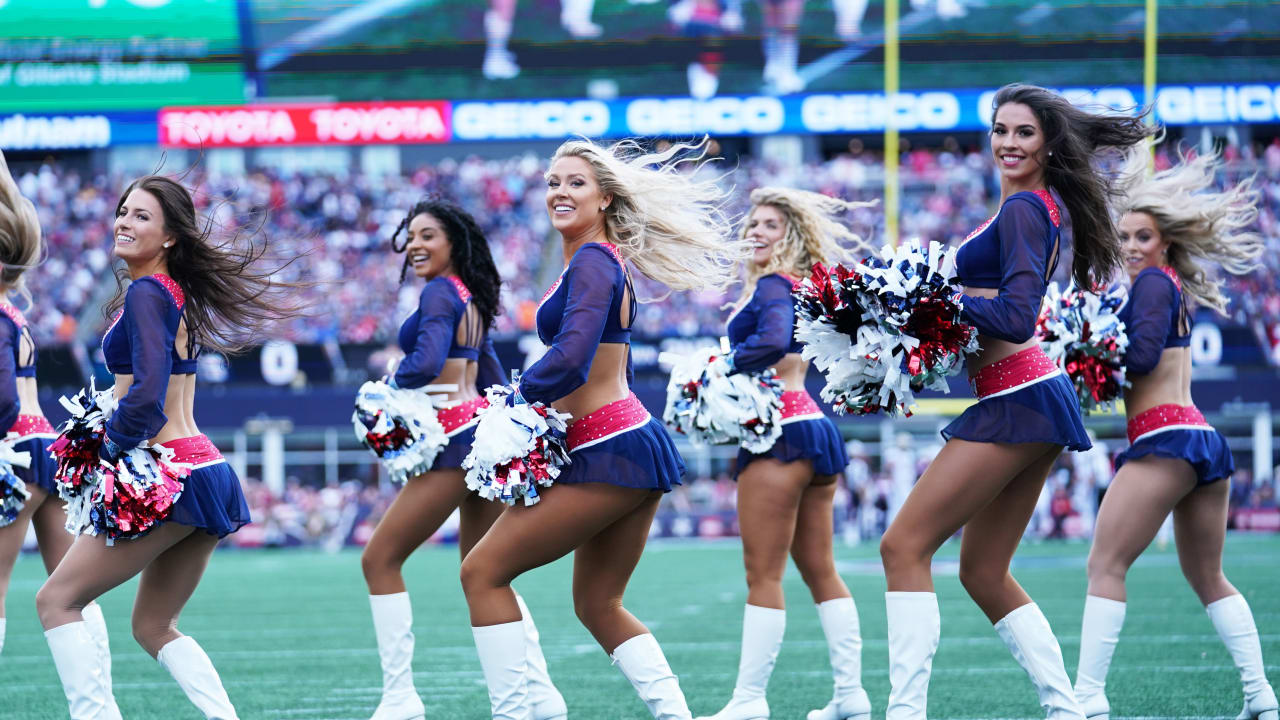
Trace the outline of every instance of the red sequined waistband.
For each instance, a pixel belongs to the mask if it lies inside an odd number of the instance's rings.
[[[477,412],[488,405],[486,398],[478,397],[454,406],[438,409],[437,416],[445,431],[446,435],[452,436],[468,427],[474,423]]]
[[[1174,429],[1212,429],[1196,406],[1184,406],[1173,404],[1155,406],[1137,415],[1127,423],[1127,432],[1130,443],[1134,443],[1143,436]]]
[[[174,462],[199,466],[211,465],[225,460],[220,452],[204,434],[180,438],[156,444],[174,451]]]
[[[807,391],[786,391],[780,396],[783,404],[782,415],[783,423],[825,417],[820,408]]]
[[[571,423],[568,428],[567,443],[571,451],[604,441],[619,434],[636,428],[648,422],[650,415],[633,392],[626,398],[608,404]]]
[[[49,421],[43,415],[20,415],[9,429],[7,433],[17,433],[20,440],[31,436],[46,435],[52,437],[58,434]]]
[[[979,400],[1013,392],[1021,388],[1060,374],[1060,369],[1044,352],[1039,346],[1033,346],[982,367],[970,379],[971,387]]]

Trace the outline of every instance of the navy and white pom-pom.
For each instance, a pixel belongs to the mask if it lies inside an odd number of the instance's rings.
[[[1064,372],[1072,382],[1082,409],[1086,414],[1095,410],[1112,411],[1127,384],[1123,359],[1128,346],[1126,327],[1117,314],[1126,300],[1124,287],[1117,287],[1101,294],[1083,291],[1071,284],[1061,293],[1056,283],[1051,283],[1047,289],[1043,309],[1037,321],[1037,336],[1043,350]]]
[[[660,360],[669,361],[672,365],[663,420],[673,431],[687,436],[695,447],[711,444],[738,444],[749,452],[760,454],[770,450],[781,435],[783,385],[772,368],[760,373],[727,374],[727,366],[714,351],[708,350],[682,355],[664,353]]]
[[[485,499],[498,500],[511,506],[522,500],[527,507],[539,501],[538,488],[550,486],[570,461],[567,446],[567,426],[570,416],[541,403],[507,402],[514,391],[511,386],[494,386],[485,391],[489,406],[479,410],[474,443],[470,452],[463,462],[467,487]]]
[[[933,241],[926,250],[914,239],[896,247],[885,245],[878,255],[851,268],[817,266],[795,291],[797,306],[796,339],[804,343],[803,357],[811,360],[827,377],[822,396],[839,414],[865,414],[880,411],[910,415],[915,407],[915,394],[926,389],[948,391],[946,377],[960,372],[965,355],[976,351],[978,332],[960,319],[960,308],[953,297],[957,289],[954,252]]]
[[[71,416],[63,425],[59,436],[48,449],[57,462],[55,479],[60,497],[66,502],[66,529],[74,534],[103,534],[110,545],[116,540],[141,537],[164,521],[184,490],[183,479],[190,474],[190,465],[174,462],[172,449],[144,443],[126,452],[112,466],[99,459],[99,451],[104,440],[106,423],[117,404],[112,391],[96,391],[93,384],[72,398],[62,397],[61,403]]]
[[[366,381],[357,392],[352,418],[353,426],[357,439],[379,458],[393,481],[402,484],[412,477],[429,471],[440,452],[448,444],[449,439],[437,416],[431,396],[423,389],[409,389],[393,388],[385,381]]]
[[[30,497],[24,481],[13,472],[14,467],[28,467],[30,463],[30,453],[14,450],[12,442],[0,440],[0,527],[8,526],[14,522]]]

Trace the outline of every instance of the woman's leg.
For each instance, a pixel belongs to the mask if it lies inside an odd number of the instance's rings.
[[[1148,546],[1169,514],[1194,486],[1195,478],[1191,467],[1185,461],[1149,456],[1129,461],[1117,472],[1098,511],[1093,541],[1087,565],[1088,586],[1081,626],[1080,650],[1074,691],[1087,717],[1100,717],[1109,714],[1109,704],[1105,695],[1106,678],[1125,618],[1126,600],[1125,578],[1134,561]]]
[[[362,569],[371,595],[388,595],[405,592],[405,584],[400,570],[410,554],[431,537],[468,496],[463,471],[456,469],[429,472],[409,479],[376,527],[361,557]]]
[[[48,495],[41,489],[32,485],[29,489],[31,494],[13,522],[6,526],[0,528],[0,649],[3,648],[5,632],[5,600],[13,569],[27,531],[28,524]]]
[[[888,587],[886,602],[889,637],[891,691],[886,716],[888,720],[923,717],[926,711],[929,676],[940,635],[940,618],[930,570],[932,557],[942,543],[998,496],[1020,473],[1055,446],[1044,444],[994,444],[952,439],[947,442],[914,487],[883,537],[880,548]]]
[[[458,541],[460,558],[464,558],[489,529],[505,509],[505,505],[500,502],[487,500],[473,493],[468,493],[459,505],[460,517],[460,524]]]
[[[864,720],[870,716],[870,702],[861,680],[861,656],[862,644],[857,607],[847,587],[836,570],[833,554],[833,524],[832,507],[836,477],[815,478],[815,484],[805,489],[801,499],[791,551],[792,557],[814,600],[827,644],[834,682],[833,696],[827,706],[809,713],[808,720],[842,720],[849,718]]]
[[[1245,703],[1241,717],[1276,720],[1280,707],[1273,689],[1267,680],[1258,631],[1249,604],[1223,574],[1221,564],[1228,510],[1229,485],[1226,480],[1197,487],[1183,498],[1174,509],[1174,528],[1180,562],[1185,576],[1201,601],[1240,674]]]

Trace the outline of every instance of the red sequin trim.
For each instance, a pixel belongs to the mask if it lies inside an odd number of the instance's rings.
[[[1127,423],[1127,432],[1130,443],[1135,443],[1140,437],[1159,430],[1172,429],[1212,429],[1196,406],[1184,406],[1173,404],[1163,404],[1140,413]]]
[[[11,319],[20,331],[27,326],[27,322],[25,316],[19,309],[7,303],[0,304],[0,311],[5,315]]]
[[[1056,227],[1060,226],[1061,220],[1061,216],[1060,211],[1050,192],[1046,190],[1035,190],[1031,191],[1044,202],[1046,206],[1053,224]]]
[[[626,398],[608,404],[571,423],[568,428],[567,439],[568,448],[572,451],[584,445],[594,443],[636,428],[648,422],[650,415],[633,392]]]
[[[471,298],[471,293],[462,281],[458,277],[449,276],[447,279],[452,283],[461,300],[465,303],[469,302]]]
[[[22,439],[35,435],[57,435],[56,431],[49,421],[43,415],[20,415],[7,432],[16,434]]]
[[[157,273],[149,276],[158,281],[170,294],[179,310],[182,309],[185,303],[185,295],[182,289],[172,278],[165,274]]]
[[[454,406],[438,409],[437,416],[445,431],[446,435],[451,435],[471,424],[480,409],[488,406],[487,398],[479,397]]]
[[[626,267],[624,259],[619,248],[615,244],[607,242],[600,243],[597,243],[608,250],[623,269],[625,271]]]
[[[1175,269],[1170,266],[1161,266],[1159,269],[1169,278],[1173,281],[1177,290],[1181,293],[1182,291],[1182,284],[1180,278]]]
[[[157,444],[174,451],[173,462],[196,465],[207,465],[222,461],[224,459],[220,452],[204,434],[195,436],[180,438]]]
[[[783,404],[782,415],[783,420],[799,416],[815,415],[823,415],[821,409],[807,391],[787,391],[782,394],[781,399]]]
[[[977,397],[982,399],[1023,386],[1059,373],[1060,369],[1044,352],[1040,347],[1036,346],[1025,349],[1007,357],[984,366],[971,379],[971,385]]]

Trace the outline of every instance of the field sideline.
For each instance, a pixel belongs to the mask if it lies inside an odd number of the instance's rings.
[[[183,618],[181,629],[199,640],[214,660],[243,719],[367,720],[378,701],[381,677],[357,552],[332,555],[309,551],[219,551]],[[1235,717],[1241,702],[1238,676],[1199,603],[1180,575],[1174,550],[1151,548],[1131,573],[1129,614],[1109,682],[1113,719]],[[728,699],[735,678],[744,590],[738,543],[654,543],[646,554],[632,582],[626,605],[653,629],[679,677],[695,714],[715,712]],[[935,661],[929,711],[936,718],[1041,718],[1032,686],[956,579],[957,543],[950,543],[934,564],[943,617],[943,641]],[[486,692],[471,638],[453,547],[430,547],[412,557],[406,573],[415,606],[416,682],[432,719],[481,720],[488,717]],[[537,618],[551,671],[576,719],[643,719],[649,717],[625,680],[574,617],[569,594],[570,562],[562,561],[526,576],[516,583]],[[19,561],[7,601],[8,635],[0,660],[0,716],[6,720],[43,720],[67,717],[61,688],[34,612],[34,595],[44,578],[39,558],[25,554]],[[785,580],[789,607],[787,636],[769,692],[775,720],[796,720],[830,698],[831,682],[825,645],[811,600],[793,567]],[[165,671],[133,642],[127,625],[136,581],[109,594],[102,601],[112,636],[116,695],[125,718],[196,718],[197,714]],[[1085,584],[1083,544],[1025,544],[1017,555],[1015,574],[1043,608],[1059,636],[1070,673],[1074,673]],[[1272,682],[1280,676],[1280,536],[1235,536],[1228,538],[1226,572],[1254,607]],[[888,687],[883,578],[874,544],[837,550],[838,562],[859,606],[864,638],[864,679],[877,717],[883,717]]]

